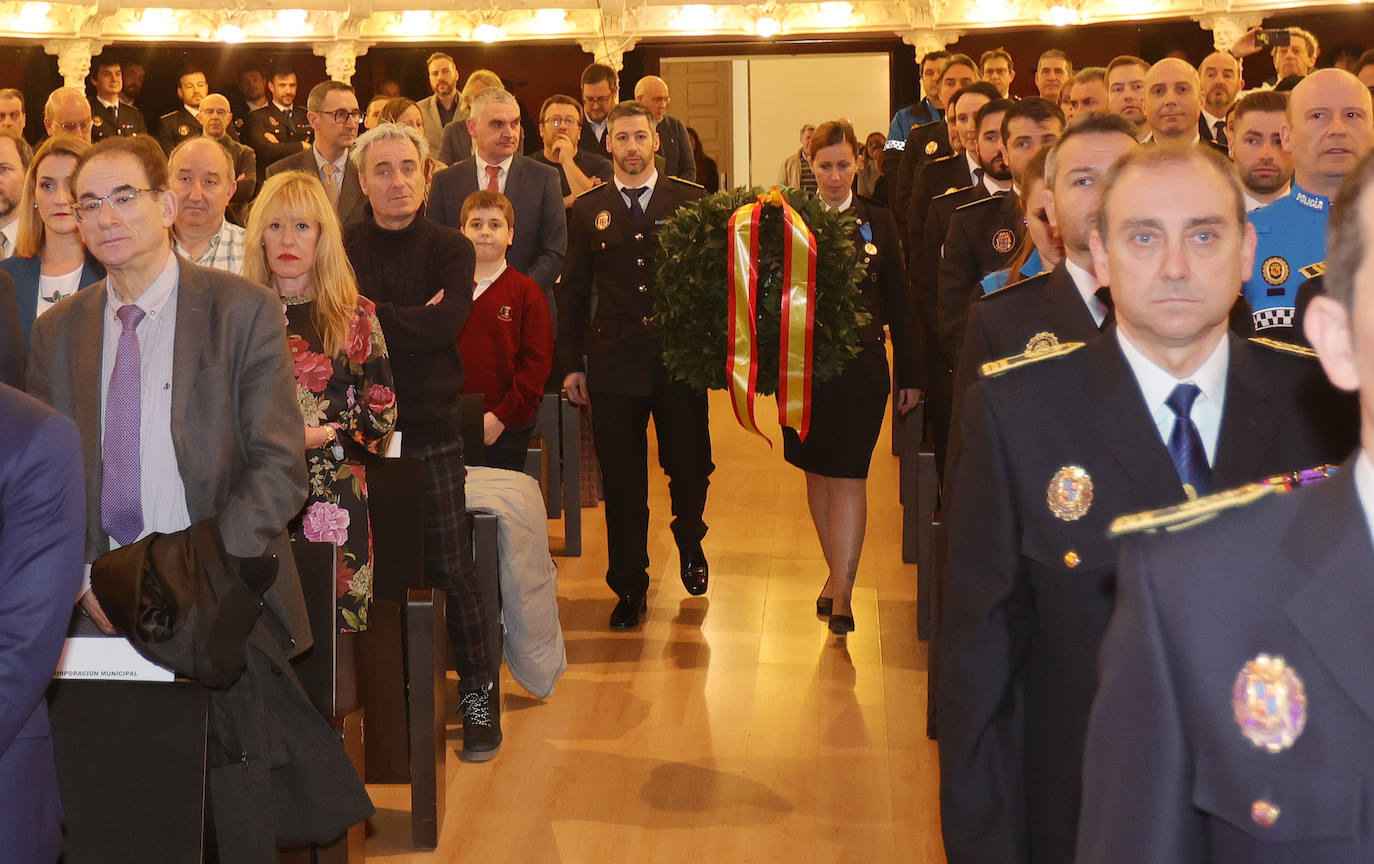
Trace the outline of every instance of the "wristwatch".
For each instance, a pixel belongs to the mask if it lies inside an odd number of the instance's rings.
[[[337,439],[337,432],[335,427],[328,424],[322,427],[324,432],[325,438],[324,445],[327,447],[336,443]]]

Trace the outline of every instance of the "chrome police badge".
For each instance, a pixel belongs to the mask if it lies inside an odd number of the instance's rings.
[[[927,143],[924,150],[926,155],[932,155],[938,150],[938,145],[936,141],[932,140]]]
[[[1014,234],[1008,229],[1004,228],[997,231],[993,236],[992,241],[992,245],[995,251],[1002,254],[1008,253],[1012,250],[1015,241]]]
[[[1047,489],[1047,501],[1049,509],[1058,519],[1068,522],[1075,521],[1087,514],[1093,499],[1093,481],[1084,468],[1074,465],[1068,465],[1059,469],[1052,478]]]
[[[1303,682],[1283,658],[1262,653],[1244,664],[1237,676],[1232,693],[1233,716],[1243,736],[1255,746],[1270,753],[1278,753],[1291,747],[1303,731],[1307,717],[1307,699]]]
[[[606,230],[610,224],[611,216],[608,210],[602,210],[595,216],[595,226],[597,230]]]
[[[1268,284],[1275,286],[1282,285],[1288,280],[1290,273],[1290,266],[1286,260],[1279,256],[1271,256],[1264,261],[1261,266],[1261,275]]]

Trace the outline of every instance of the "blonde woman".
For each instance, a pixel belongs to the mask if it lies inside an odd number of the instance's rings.
[[[247,225],[244,277],[275,290],[282,299],[300,406],[304,420],[310,492],[299,522],[303,535],[311,541],[333,543],[337,548],[337,624],[340,634],[366,630],[372,590],[371,544],[366,502],[366,475],[358,459],[364,453],[379,453],[395,425],[397,410],[389,359],[373,303],[359,294],[354,273],[344,253],[338,219],[318,178],[302,172],[284,172],[267,179],[252,206]],[[341,665],[351,659],[351,652],[340,651]],[[344,669],[340,667],[340,686],[343,691]]]
[[[68,181],[78,157],[90,149],[91,144],[83,139],[67,135],[58,135],[44,142],[32,159],[21,190],[15,255],[0,262],[0,268],[12,275],[15,285],[21,332],[26,346],[33,321],[61,299],[105,277],[105,267],[87,253],[74,217]]]

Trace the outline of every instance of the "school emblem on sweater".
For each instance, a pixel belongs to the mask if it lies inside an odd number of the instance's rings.
[[[992,242],[993,249],[1001,254],[1005,254],[1011,251],[1014,245],[1015,239],[1013,233],[1008,229],[1004,228],[999,230],[993,235]]]
[[[1282,285],[1288,280],[1290,273],[1290,266],[1286,260],[1279,256],[1271,256],[1264,261],[1261,266],[1261,275],[1268,284],[1275,286]]]
[[[938,150],[938,145],[936,141],[932,140],[927,143],[924,151],[926,155],[932,155]]]
[[[605,231],[609,226],[611,219],[611,215],[608,210],[602,210],[595,216],[595,226],[597,230]]]
[[[1237,676],[1232,693],[1233,716],[1243,736],[1255,746],[1270,753],[1278,753],[1291,747],[1303,731],[1307,717],[1307,699],[1303,682],[1282,657],[1261,653],[1243,665]]]
[[[497,315],[498,319],[503,322],[512,322],[512,310],[510,305],[503,305],[498,308]]]
[[[1058,519],[1068,522],[1075,521],[1081,518],[1089,511],[1093,498],[1093,481],[1085,469],[1075,465],[1068,465],[1059,469],[1052,478],[1047,489],[1047,502],[1050,510]]]

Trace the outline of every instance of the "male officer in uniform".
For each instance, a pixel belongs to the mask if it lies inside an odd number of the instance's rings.
[[[892,212],[904,237],[907,230],[905,219],[910,194],[917,170],[927,162],[950,155],[960,149],[954,129],[945,122],[923,124],[911,130],[902,150],[883,150],[883,174],[890,179],[892,194]],[[943,64],[939,78],[941,102],[948,107],[954,94],[979,80],[979,72],[973,60],[966,55],[956,54]]]
[[[1262,90],[1245,95],[1235,106],[1228,120],[1228,150],[1245,188],[1247,211],[1252,211],[1289,195],[1293,172],[1293,156],[1283,148],[1281,129],[1286,116],[1288,93]]]
[[[958,132],[950,137],[958,141],[959,149],[953,154],[927,162],[917,168],[908,203],[906,218],[906,243],[910,267],[919,265],[917,258],[931,201],[934,197],[972,185],[982,177],[982,168],[977,157],[977,113],[988,102],[1000,99],[993,84],[979,81],[957,91],[949,102],[949,123]]]
[[[1255,329],[1291,328],[1298,289],[1308,278],[1320,274],[1330,200],[1360,157],[1374,148],[1374,123],[1370,91],[1351,74],[1340,69],[1322,69],[1304,78],[1290,93],[1286,120],[1280,130],[1284,149],[1292,153],[1295,171],[1290,195],[1252,212],[1249,217],[1256,230],[1259,245],[1253,270],[1244,283],[1244,295],[1254,311]]]
[[[1135,148],[1107,171],[1091,243],[1093,264],[1112,289],[1116,324],[1085,346],[1075,342],[990,363],[964,403],[964,456],[952,481],[948,575],[944,593],[939,667],[941,812],[949,864],[1072,863],[1078,824],[1081,761],[1100,642],[1112,610],[1117,545],[1105,535],[1111,520],[1124,513],[1176,504],[1190,497],[1322,461],[1354,442],[1329,440],[1325,418],[1306,408],[1320,373],[1311,359],[1241,340],[1228,332],[1228,313],[1254,253],[1254,235],[1245,222],[1241,188],[1231,165],[1211,148]]]
[[[183,67],[179,74],[176,92],[181,103],[176,110],[163,115],[159,122],[158,140],[168,155],[181,141],[202,135],[202,126],[198,116],[200,104],[209,91],[206,77],[202,69],[192,66]]]
[[[1374,509],[1374,172],[1374,157],[1366,156],[1341,187],[1331,211],[1325,296],[1314,299],[1303,324],[1329,378],[1339,388],[1359,392],[1362,446],[1328,480],[1291,492],[1274,485],[1214,496],[1170,513],[1150,513],[1122,521],[1121,530],[1161,531],[1160,537],[1133,536],[1123,543],[1117,606],[1101,652],[1099,687],[1088,726],[1078,861],[1142,862],[1365,861],[1374,845],[1374,750],[1367,746],[1374,731],[1374,679],[1369,661],[1374,600],[1374,546],[1370,546]]]
[[[927,53],[920,61],[921,82],[920,87],[923,98],[898,110],[891,119],[889,131],[884,143],[884,150],[903,150],[906,139],[911,130],[917,127],[942,121],[947,104],[940,99],[940,72],[950,56],[949,52],[939,50]]]
[[[681,578],[690,595],[706,593],[709,568],[700,543],[706,532],[703,516],[709,475],[712,471],[706,395],[670,379],[662,360],[662,347],[652,328],[656,234],[680,206],[703,196],[703,188],[691,182],[659,175],[653,161],[656,144],[652,111],[641,103],[630,101],[618,105],[607,115],[607,135],[615,171],[614,180],[582,194],[573,206],[567,255],[558,294],[558,346],[568,398],[578,405],[591,403],[595,444],[605,486],[608,558],[607,582],[619,598],[609,620],[612,629],[634,628],[647,608],[648,573],[647,424],[652,414],[658,439],[659,462],[668,476],[673,518],[671,526],[679,552]],[[594,317],[590,301],[594,280],[598,296]]]
[[[91,100],[92,122],[91,142],[97,142],[105,137],[117,135],[124,136],[147,134],[147,128],[141,111],[134,106],[122,104],[119,99],[123,85],[120,60],[101,56],[93,59],[90,80],[95,89],[95,97]]]
[[[256,152],[259,187],[265,178],[266,168],[274,162],[310,148],[313,137],[307,107],[294,105],[298,86],[296,74],[289,68],[277,67],[267,84],[271,99],[267,105],[250,113],[244,126],[244,141]]]

